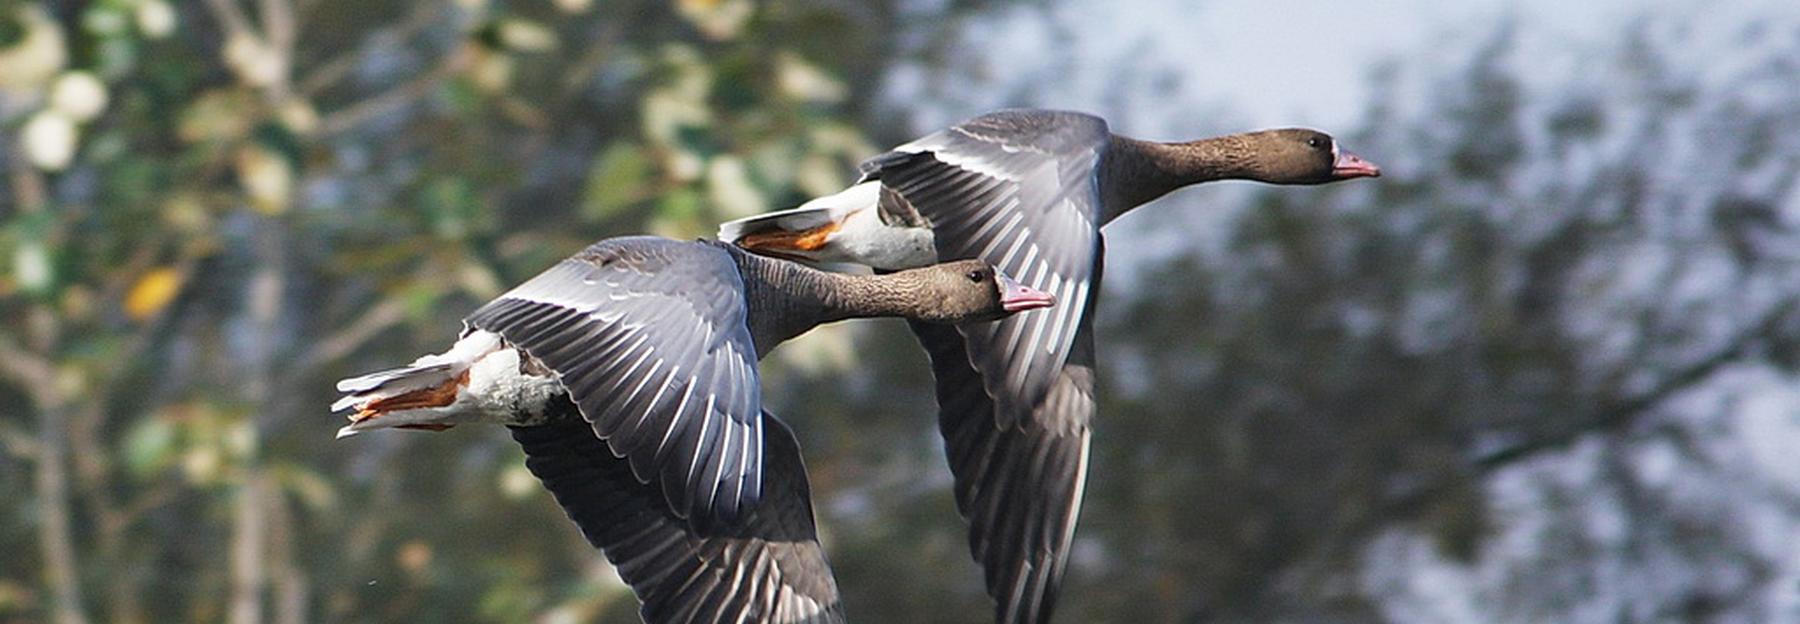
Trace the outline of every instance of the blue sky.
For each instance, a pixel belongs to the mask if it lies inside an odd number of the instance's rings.
[[[1644,12],[1716,15],[1747,12],[1800,14],[1800,3],[1775,0],[1726,0],[1704,3],[1675,0],[1474,0],[1455,2],[1428,0],[1362,0],[1355,2],[1316,0],[1227,1],[1149,0],[1122,3],[1105,0],[1067,0],[1048,14],[1029,6],[971,26],[969,36],[980,67],[978,83],[954,90],[949,101],[921,108],[909,95],[924,80],[922,71],[900,72],[892,83],[892,96],[910,101],[922,127],[940,126],[982,110],[1018,102],[1016,93],[1031,91],[1029,104],[1096,111],[1114,120],[1116,129],[1153,136],[1163,130],[1179,135],[1197,123],[1219,131],[1253,126],[1306,125],[1329,129],[1353,127],[1368,99],[1367,78],[1375,64],[1385,59],[1427,56],[1464,38],[1480,36],[1509,16],[1518,18],[1522,30],[1555,49],[1579,49],[1601,45]],[[1174,83],[1179,106],[1168,106],[1156,85]],[[1121,78],[1134,72],[1167,76],[1170,80]]]

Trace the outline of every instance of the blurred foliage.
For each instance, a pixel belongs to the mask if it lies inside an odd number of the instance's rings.
[[[331,381],[443,349],[470,308],[595,239],[622,234],[707,235],[718,220],[785,206],[840,188],[857,160],[916,133],[878,99],[884,75],[901,62],[954,72],[965,24],[1005,3],[787,0],[348,2],[103,0],[0,4],[0,405],[0,480],[0,546],[0,621],[634,621],[635,602],[524,469],[514,444],[492,429],[332,439]],[[1653,19],[1563,80],[1544,86],[1512,26],[1463,47],[1448,70],[1401,60],[1379,76],[1365,127],[1345,139],[1388,168],[1376,183],[1259,191],[1239,207],[1216,248],[1201,244],[1136,276],[1113,270],[1101,330],[1105,385],[1086,514],[1060,608],[1062,621],[1370,620],[1393,616],[1407,539],[1427,542],[1430,561],[1492,572],[1471,600],[1507,619],[1539,621],[1603,612],[1606,621],[1778,617],[1762,600],[1786,566],[1734,514],[1794,497],[1707,433],[1728,426],[1728,409],[1694,398],[1731,371],[1760,371],[1791,382],[1800,340],[1794,305],[1800,73],[1782,30],[1747,31],[1750,61],[1704,73],[1675,61],[1684,41]],[[786,346],[764,369],[770,405],[796,425],[808,454],[824,537],[853,617],[860,621],[981,622],[992,613],[950,498],[924,358],[898,322]],[[1655,477],[1641,457],[1672,453],[1686,480]],[[1700,574],[1606,575],[1653,560]],[[1624,520],[1623,539],[1596,528],[1595,509]],[[1606,583],[1655,587],[1651,595],[1592,592]],[[1158,219],[1179,209],[1154,205],[1132,219]]]
[[[1096,425],[1093,470],[1058,621],[1773,621],[1791,617],[1793,567],[1789,536],[1800,529],[1800,489],[1784,465],[1745,449],[1748,400],[1780,403],[1799,373],[1790,354],[1800,347],[1800,51],[1789,27],[1745,30],[1727,62],[1669,62],[1670,56],[1699,46],[1676,19],[1647,19],[1591,52],[1554,53],[1509,24],[1440,51],[1431,63],[1399,58],[1377,73],[1364,127],[1341,134],[1346,145],[1384,165],[1382,179],[1312,189],[1256,189],[1235,206],[1186,201],[1180,193],[1138,211],[1107,230],[1112,253],[1131,247],[1133,237],[1193,223],[1182,210],[1231,212],[1223,229],[1179,236],[1191,246],[1134,273],[1108,266],[1108,294],[1101,306],[1102,403]],[[817,474],[833,559],[855,616],[879,614],[896,621],[983,621],[985,604],[960,529],[940,519],[954,511],[935,428],[913,415],[930,409],[931,383],[907,336],[886,331],[864,338],[866,374],[780,396],[783,414],[827,416],[850,425],[809,446],[809,462],[825,458],[845,473]],[[1573,65],[1564,73],[1534,73],[1548,58]],[[806,421],[802,435],[820,436],[826,416]],[[1793,432],[1792,406],[1771,417]]]
[[[1747,39],[1730,65],[1664,63],[1689,42],[1672,20],[1648,19],[1622,34],[1618,49],[1585,56],[1568,79],[1533,75],[1534,43],[1507,26],[1454,52],[1451,71],[1392,66],[1378,76],[1367,126],[1346,140],[1390,172],[1374,184],[1258,193],[1237,216],[1218,251],[1186,253],[1131,281],[1150,293],[1115,306],[1103,332],[1111,366],[1084,533],[1100,553],[1069,598],[1124,620],[1357,621],[1398,617],[1382,574],[1423,585],[1427,575],[1486,574],[1465,599],[1488,618],[1509,621],[1783,620],[1785,549],[1748,535],[1764,499],[1792,527],[1793,476],[1744,456],[1732,432],[1738,411],[1693,404],[1698,397],[1754,394],[1731,375],[1760,370],[1791,385],[1795,364],[1770,355],[1800,346],[1800,143],[1785,135],[1800,127],[1800,74],[1794,41]],[[1417,536],[1430,545],[1442,569],[1384,569],[1383,539]],[[1544,497],[1521,506],[1520,490]],[[1415,612],[1404,620],[1455,617]]]
[[[354,2],[103,0],[97,2],[0,2],[0,197],[0,401],[19,407],[0,414],[0,480],[21,504],[0,509],[0,540],[13,555],[0,565],[0,621],[499,621],[632,618],[633,600],[522,469],[518,452],[493,430],[331,442],[330,380],[442,348],[465,310],[593,240],[618,234],[708,235],[717,221],[786,205],[838,189],[874,146],[855,128],[887,66],[928,54],[916,28],[949,28],[989,8],[983,2],[900,9],[900,3],[693,1]]]

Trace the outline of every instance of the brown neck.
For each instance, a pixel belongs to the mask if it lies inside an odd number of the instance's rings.
[[[1252,178],[1252,151],[1248,141],[1239,134],[1180,143],[1166,143],[1140,140],[1115,135],[1103,159],[1100,183],[1102,223],[1109,222],[1126,212],[1179,188],[1198,183],[1219,180]]]
[[[744,278],[749,309],[746,322],[756,343],[759,357],[780,343],[806,332],[820,324],[853,318],[884,317],[915,317],[925,314],[924,303],[911,294],[916,290],[907,284],[915,279],[904,273],[886,275],[852,275],[822,271],[791,262],[766,258],[733,250]]]
[[[918,274],[910,271],[876,275],[853,275],[821,271],[821,283],[829,287],[823,292],[824,308],[830,320],[858,318],[895,317],[929,320],[939,316],[931,302],[921,298]]]

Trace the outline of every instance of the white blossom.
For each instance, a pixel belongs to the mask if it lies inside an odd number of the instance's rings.
[[[21,134],[26,155],[35,166],[48,171],[60,171],[70,164],[75,153],[79,132],[74,121],[62,112],[52,109],[46,109],[35,114],[25,125]]]
[[[172,34],[176,27],[178,18],[177,14],[166,0],[140,0],[136,5],[134,15],[138,29],[146,37],[150,39],[162,39]]]
[[[109,99],[107,86],[89,71],[71,71],[61,75],[52,86],[50,98],[51,107],[78,122],[86,122],[98,117],[106,108]]]

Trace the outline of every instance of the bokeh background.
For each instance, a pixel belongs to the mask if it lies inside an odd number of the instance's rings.
[[[1058,613],[1065,622],[1800,622],[1800,4],[1786,1],[1309,2],[1034,0],[460,0],[452,3],[328,0],[0,1],[0,599],[0,622],[633,622],[635,601],[526,471],[515,445],[498,429],[378,433],[335,442],[331,382],[447,346],[463,313],[594,239],[632,233],[705,236],[719,220],[792,205],[847,184],[859,159],[942,124],[1008,104],[1086,109],[1134,137],[1180,139],[1274,125],[1320,126],[1386,168],[1384,178],[1306,190],[1224,182],[1179,192],[1115,224],[1100,323],[1103,394],[1085,515]],[[764,367],[770,405],[798,428],[812,472],[824,538],[855,621],[986,622],[991,613],[950,497],[924,358],[897,322],[835,326],[781,349]]]

